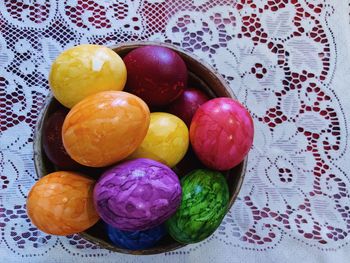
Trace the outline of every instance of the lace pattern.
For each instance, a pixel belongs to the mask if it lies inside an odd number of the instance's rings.
[[[103,257],[111,254],[77,236],[57,237],[44,234],[31,225],[25,211],[25,197],[36,179],[32,157],[33,130],[41,107],[48,92],[48,71],[53,59],[64,49],[82,43],[113,44],[119,42],[137,40],[153,40],[169,42],[180,46],[213,65],[225,78],[240,101],[248,107],[254,119],[256,132],[253,149],[250,153],[247,175],[238,199],[220,227],[212,237],[203,242],[169,254],[190,253],[205,245],[231,247],[260,251],[275,249],[282,246],[286,237],[294,239],[301,246],[307,245],[323,251],[335,250],[346,245],[350,231],[350,179],[345,166],[339,163],[347,152],[348,133],[347,120],[336,90],[331,87],[338,59],[336,41],[328,22],[340,6],[332,5],[326,0],[140,0],[129,1],[123,0],[73,0],[55,1],[33,0],[5,0],[0,2],[0,149],[0,254],[39,259],[51,251],[66,251],[65,257]]]

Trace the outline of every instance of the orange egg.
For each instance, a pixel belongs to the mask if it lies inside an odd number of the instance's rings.
[[[92,192],[93,194],[94,180],[75,172],[61,172],[52,173],[40,179],[32,188],[27,199],[27,212],[32,222],[37,228],[46,233],[56,235],[68,235],[81,232],[93,226],[100,218],[94,208]]]
[[[146,103],[136,96],[122,91],[108,91],[89,96],[73,107],[65,119],[62,130],[63,143],[67,152],[74,160],[83,165],[94,167],[101,167],[110,165],[119,161],[125,158],[133,152],[142,142],[147,132],[150,121],[150,112]]]

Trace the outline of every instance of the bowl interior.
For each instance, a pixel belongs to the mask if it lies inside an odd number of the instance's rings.
[[[184,51],[176,46],[162,43],[148,42],[129,42],[110,47],[122,57],[132,50],[138,47],[148,45],[161,45],[175,50],[184,60],[187,66],[189,73],[189,86],[201,89],[207,93],[211,98],[220,97],[230,97],[235,98],[225,80],[211,67],[193,55]],[[129,250],[118,247],[112,244],[105,233],[104,224],[100,221],[94,226],[79,234],[86,239],[103,248],[122,253],[140,255],[154,254],[167,252],[184,246],[173,239],[168,235],[158,242],[156,246],[143,250]],[[42,148],[42,141],[41,137],[43,125],[49,116],[60,106],[57,100],[50,94],[47,98],[36,127],[34,142],[34,160],[36,172],[40,178],[52,172],[57,171],[56,167],[52,164],[46,156]],[[246,167],[247,157],[242,163],[225,173],[226,179],[228,183],[230,195],[230,200],[229,207],[231,207],[237,196],[241,187]],[[199,164],[196,168],[205,167]]]

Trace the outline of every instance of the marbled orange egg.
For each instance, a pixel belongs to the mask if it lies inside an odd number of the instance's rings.
[[[94,167],[102,167],[110,165],[119,161],[125,158],[133,152],[142,142],[147,132],[150,121],[150,112],[145,102],[136,96],[129,93],[118,91],[108,91],[99,93],[87,97],[71,109],[64,122],[62,132],[63,143],[67,152],[74,160],[83,165]]]
[[[61,171],[52,173],[40,179],[32,188],[27,199],[27,212],[32,222],[37,228],[46,233],[56,235],[68,235],[81,232],[92,226],[100,219],[94,207],[92,193],[94,185],[94,180],[75,172],[65,172]]]

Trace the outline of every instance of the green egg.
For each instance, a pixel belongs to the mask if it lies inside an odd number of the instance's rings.
[[[215,231],[222,221],[228,209],[229,197],[228,185],[222,173],[215,171],[201,169],[193,171],[181,179],[182,193],[182,199],[181,204],[176,212],[166,223],[169,234],[178,242],[187,244],[201,241],[208,237]]]

